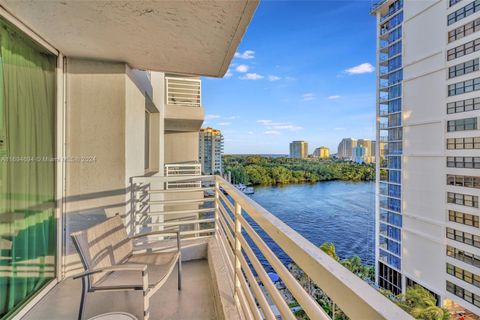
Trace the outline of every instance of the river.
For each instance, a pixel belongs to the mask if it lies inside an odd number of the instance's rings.
[[[361,256],[363,262],[370,265],[374,264],[374,182],[354,182],[332,181],[312,184],[298,184],[282,186],[260,187],[255,187],[255,194],[250,197],[257,202],[292,228],[314,244],[318,246],[325,242],[331,242],[335,244],[338,256],[343,259],[355,255]],[[279,256],[286,265],[290,262],[289,258],[268,238],[267,243]],[[264,259],[260,259],[265,263]]]

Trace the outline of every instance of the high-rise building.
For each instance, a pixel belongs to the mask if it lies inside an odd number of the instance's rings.
[[[347,138],[342,139],[342,140],[338,146],[337,155],[338,159],[351,160],[353,159],[353,155],[352,151],[355,146],[357,145],[357,139]]]
[[[477,130],[480,105],[479,39],[480,3],[468,0],[420,1],[387,0],[374,7],[373,12],[377,19],[377,89],[377,140],[386,143],[385,161],[377,162],[377,200],[376,204],[377,222],[377,281],[380,286],[396,293],[402,292],[413,284],[419,284],[434,293],[442,305],[457,304],[480,315],[480,264],[479,199],[480,136]]]
[[[292,141],[290,144],[290,157],[293,158],[299,158],[303,159],[308,157],[308,143],[305,141]]]
[[[353,158],[352,160],[357,163],[364,163],[366,158],[366,154],[367,148],[361,145],[357,145],[357,146],[353,148]]]
[[[202,166],[202,172],[205,174],[212,174],[223,173],[222,156],[223,158],[223,136],[220,130],[217,130],[209,127],[200,129],[199,140],[199,160]]]
[[[330,152],[329,148],[322,146],[323,147],[316,148],[313,153],[313,157],[319,158],[322,159],[326,159],[330,157]]]
[[[338,147],[337,156],[340,159],[347,160],[356,161],[355,158],[354,149],[357,145],[361,146],[365,149],[363,153],[362,162],[371,163],[375,162],[376,147],[376,142],[368,139],[361,139],[343,138]]]

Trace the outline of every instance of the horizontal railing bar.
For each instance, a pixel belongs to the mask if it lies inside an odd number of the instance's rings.
[[[208,223],[215,222],[215,219],[199,219],[195,220],[177,221],[173,221],[154,223],[148,223],[144,225],[149,226],[151,227],[154,226],[173,226],[184,225],[193,224]]]
[[[151,183],[152,181],[157,182],[167,182],[190,181],[214,181],[215,176],[211,175],[202,176],[200,175],[187,175],[183,176],[170,177],[164,176],[149,176],[151,177],[139,176],[133,177],[131,178],[134,184],[135,183]]]
[[[168,211],[150,211],[145,214],[147,214],[153,216],[169,215],[180,214],[187,214],[198,213],[211,212],[215,211],[215,208],[207,208],[203,209],[186,210]]]
[[[234,277],[233,276],[233,268],[234,254],[232,249],[233,248],[229,246],[227,242],[228,242],[227,238],[226,238],[224,230],[221,228],[219,228],[219,235],[218,239],[220,239],[221,245],[223,249],[223,251],[221,251],[226,253],[226,257],[228,264],[228,269],[230,273],[230,276]]]
[[[153,205],[165,205],[184,204],[193,204],[198,203],[211,202],[215,201],[215,198],[211,197],[211,198],[194,199],[192,200],[188,199],[182,200],[151,200],[143,201],[141,202],[146,202]]]
[[[231,229],[232,230],[234,230],[234,222],[232,218],[230,216],[226,211],[226,209],[222,206],[224,205],[219,205],[219,209],[221,212],[220,216],[224,217]]]
[[[219,216],[219,218],[220,224],[221,224],[225,234],[226,234],[230,243],[233,249],[234,245],[234,241],[235,243],[234,236],[232,230],[228,227],[225,221],[223,216]]]
[[[247,255],[249,259],[257,274],[267,290],[282,316],[282,319],[288,319],[295,320],[295,317],[283,298],[280,294],[268,275],[256,256],[252,249],[248,243],[241,234],[239,238],[243,249]],[[316,317],[312,317],[312,315],[309,315],[311,319],[317,319]]]
[[[237,296],[241,307],[243,310],[245,315],[245,319],[254,319],[255,317],[250,308],[242,286],[240,284],[240,287],[236,287]]]
[[[219,197],[220,195],[221,200],[225,201],[224,202],[233,214],[234,210],[235,212],[234,207],[234,206],[228,199],[221,191],[216,191],[219,192]]]
[[[209,229],[200,229],[196,230],[180,231],[180,235],[188,235],[195,234],[210,233],[215,232],[215,229],[213,228]]]
[[[253,291],[264,314],[267,319],[276,319],[276,318],[269,304],[266,299],[264,292],[261,289],[254,277],[253,273],[248,264],[245,258],[242,253],[237,251],[237,255],[239,258],[242,268]],[[292,317],[286,317],[295,320],[295,318],[290,310],[289,311]],[[240,270],[237,274],[241,274]],[[284,319],[283,314],[282,315],[282,319]],[[263,280],[261,278],[262,282],[263,284]],[[280,297],[282,301],[284,300]],[[243,278],[243,276],[240,277]],[[247,245],[249,244],[244,244]]]
[[[359,319],[413,319],[408,314],[358,277],[330,257],[324,252],[303,237],[265,209],[243,194],[221,177],[217,176],[217,181],[249,215],[310,278],[334,301],[347,316],[354,320]]]
[[[294,297],[299,303],[310,318],[320,317],[323,319],[331,319],[324,312],[324,311],[317,303],[303,288],[268,246],[254,230],[254,229],[243,216],[239,217],[241,225],[253,241],[257,246],[264,256],[280,277]]]
[[[254,297],[251,291],[252,285],[249,286],[246,279],[242,274],[242,268],[237,268],[237,272],[240,276],[239,277],[240,283],[246,295],[250,310],[251,310],[254,315],[255,319],[264,320],[257,305]],[[259,294],[257,298],[260,305],[267,304],[264,294]],[[274,315],[273,314],[269,306],[264,308],[266,308],[267,312],[267,319],[271,320],[276,318],[274,317],[270,317],[270,314]],[[258,286],[258,285],[253,279],[253,283]],[[252,270],[244,269],[247,272]],[[265,309],[264,312],[265,314]],[[253,278],[253,274],[252,277]]]
[[[146,192],[153,194],[172,193],[184,193],[193,192],[210,191],[214,190],[214,187],[206,187],[204,188],[183,188],[163,189],[155,189],[147,191]]]

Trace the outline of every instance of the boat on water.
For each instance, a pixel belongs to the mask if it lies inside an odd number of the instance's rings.
[[[235,187],[240,191],[248,195],[253,194],[254,194],[254,188],[252,187],[247,186],[243,184],[235,184]]]

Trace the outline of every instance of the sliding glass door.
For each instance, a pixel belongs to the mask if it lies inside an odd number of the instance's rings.
[[[18,308],[55,277],[56,230],[55,207],[55,76],[56,58],[12,25],[0,18],[0,319],[9,318]]]

